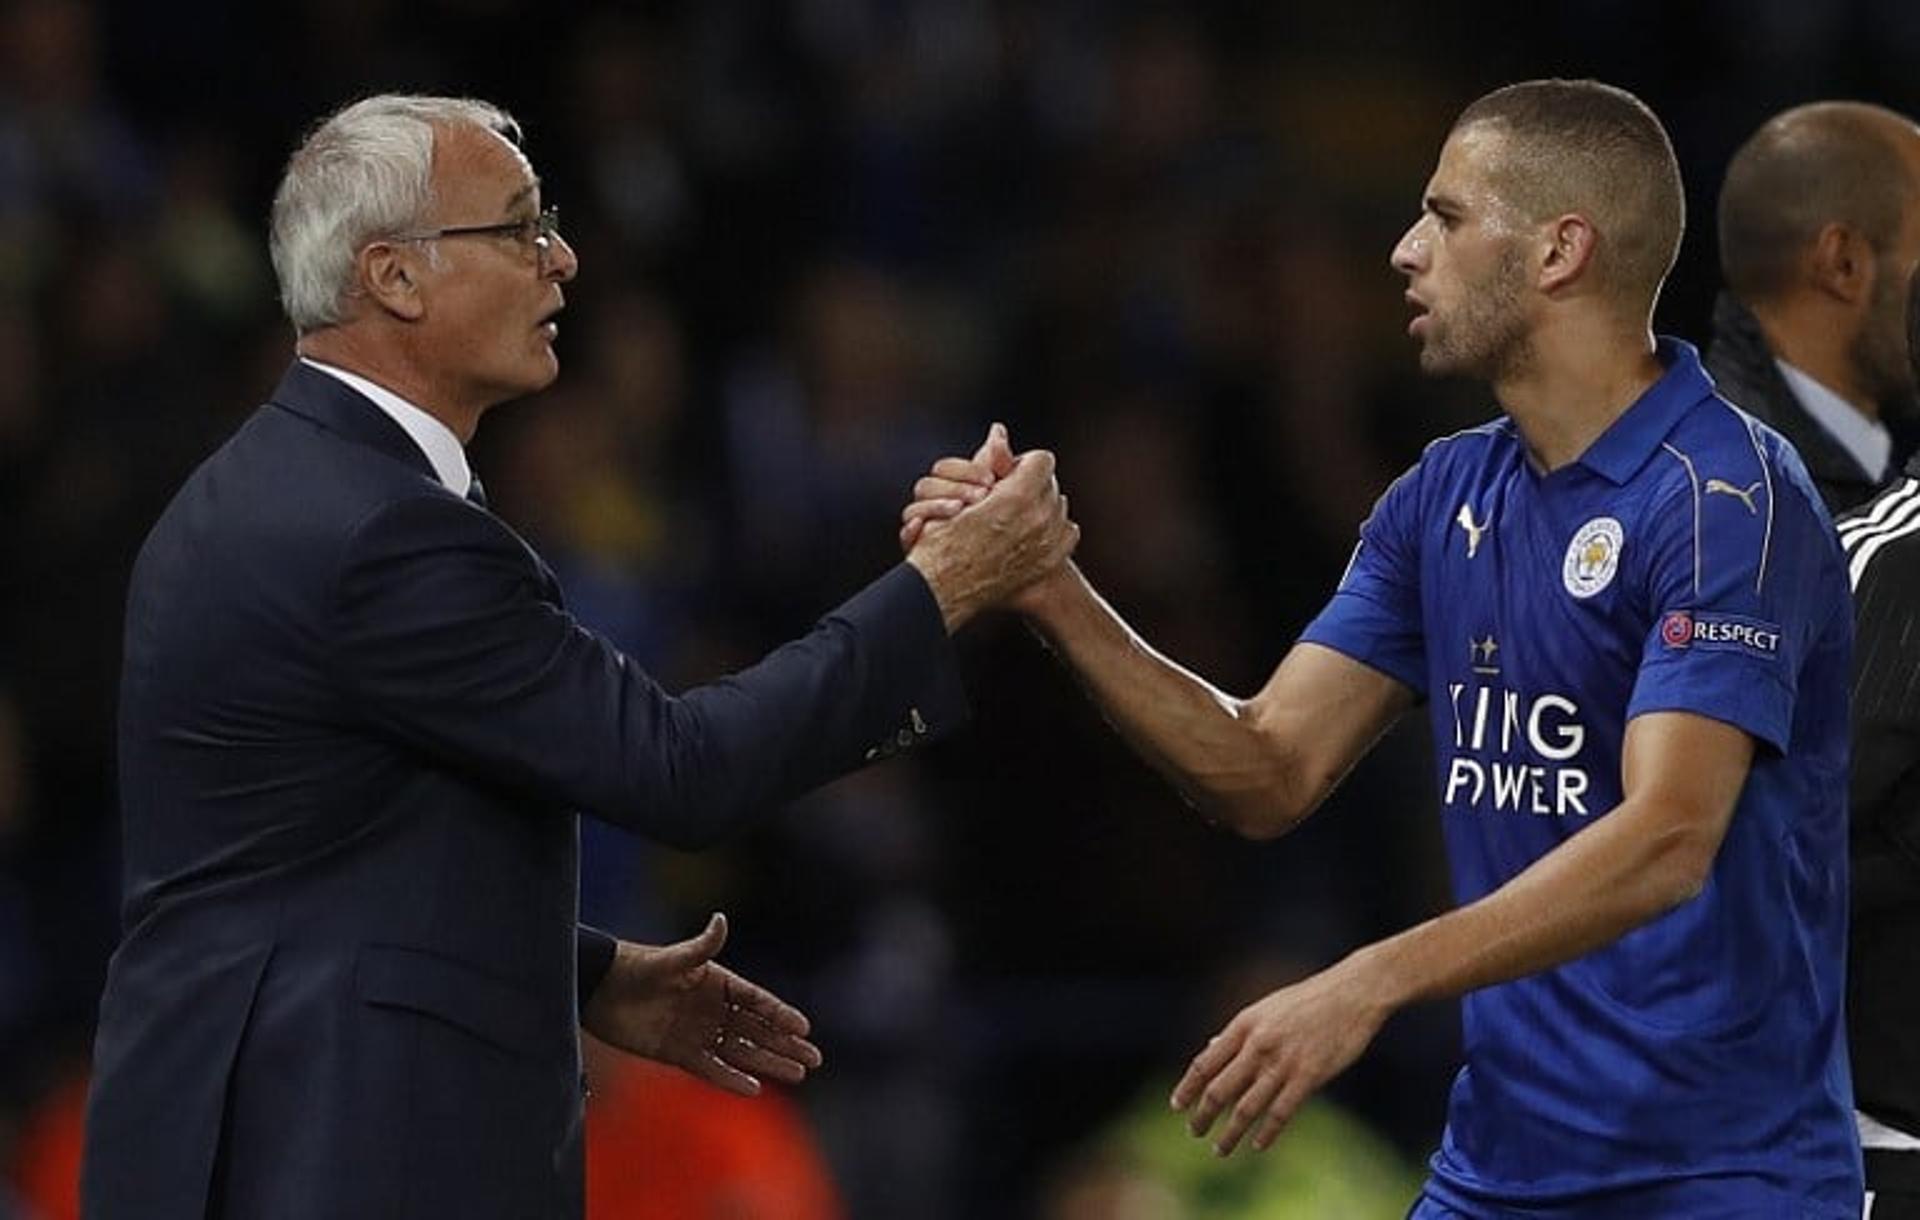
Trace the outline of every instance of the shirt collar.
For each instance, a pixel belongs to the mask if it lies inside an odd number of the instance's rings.
[[[301,362],[335,378],[363,395],[401,427],[427,458],[440,482],[450,490],[463,497],[468,494],[472,481],[471,471],[459,438],[440,420],[378,384],[346,370],[302,356]]]
[[[1664,375],[1654,383],[1582,453],[1576,461],[1618,485],[1625,484],[1647,461],[1684,414],[1696,404],[1714,393],[1712,380],[1702,369],[1698,352],[1691,344],[1671,337],[1659,337],[1655,356],[1667,367]]]
[[[1892,437],[1883,423],[1869,417],[1816,379],[1784,360],[1775,359],[1776,364],[1795,397],[1813,419],[1859,466],[1869,481],[1879,482],[1886,472],[1892,449]]]

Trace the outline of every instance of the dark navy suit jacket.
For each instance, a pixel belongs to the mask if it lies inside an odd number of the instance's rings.
[[[84,1213],[93,1220],[370,1220],[377,1217],[576,1218],[582,1210],[577,985],[596,979],[608,941],[577,926],[577,809],[683,847],[709,843],[791,794],[950,729],[965,713],[941,614],[917,571],[899,566],[752,669],[676,697],[567,614],[550,570],[509,527],[437,483],[424,456],[389,417],[339,380],[297,363],[262,408],[191,477],[152,531],[132,573],[119,732],[126,878],[124,933],[102,998],[83,1176]]]

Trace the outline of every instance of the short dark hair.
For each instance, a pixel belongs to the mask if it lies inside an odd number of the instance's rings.
[[[1878,253],[1896,245],[1907,204],[1920,193],[1909,154],[1900,146],[1898,131],[1915,127],[1910,119],[1884,108],[1857,102],[1827,101],[1796,107],[1770,119],[1741,146],[1730,162],[1720,196],[1718,214],[1720,260],[1724,281],[1735,296],[1749,303],[1775,295],[1788,285],[1797,257],[1828,223],[1841,222],[1861,233]]]
[[[1677,160],[1665,129],[1649,107],[1630,92],[1595,80],[1542,79],[1516,83],[1490,92],[1466,107],[1453,126],[1455,132],[1483,123],[1502,132],[1508,140],[1494,183],[1505,201],[1536,222],[1571,211],[1586,214],[1602,239],[1598,274],[1623,300],[1650,307],[1676,258],[1685,224],[1684,194]]]

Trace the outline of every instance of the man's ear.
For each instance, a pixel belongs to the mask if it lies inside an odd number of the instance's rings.
[[[1865,300],[1870,292],[1877,259],[1870,243],[1852,226],[1835,220],[1823,226],[1807,248],[1803,257],[1810,280],[1819,291],[1850,304]]]
[[[418,275],[418,263],[413,246],[377,241],[364,246],[356,257],[357,280],[362,293],[384,311],[405,321],[418,321],[426,311]]]
[[[1570,213],[1556,218],[1544,227],[1536,284],[1542,292],[1551,294],[1575,283],[1589,272],[1597,252],[1598,234],[1590,219],[1577,213]]]

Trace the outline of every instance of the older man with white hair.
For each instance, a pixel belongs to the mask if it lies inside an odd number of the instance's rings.
[[[800,638],[730,678],[675,697],[567,613],[551,571],[488,509],[462,448],[490,406],[543,388],[557,376],[556,318],[579,267],[505,112],[471,100],[384,96],[355,103],[321,123],[290,159],[273,207],[272,249],[299,356],[268,401],[186,482],[143,546],[130,583],[120,729],[126,882],[124,932],[102,999],[83,1177],[84,1214],[108,1218],[578,1217],[582,1210],[580,1028],[743,1093],[765,1076],[795,1082],[820,1061],[799,1012],[713,963],[725,924],[667,949],[618,942],[577,924],[576,809],[684,847],[707,844],[791,794],[944,733],[965,713],[946,634],[1060,564],[1076,540],[1044,453],[1026,457],[991,504],[958,519]]]

